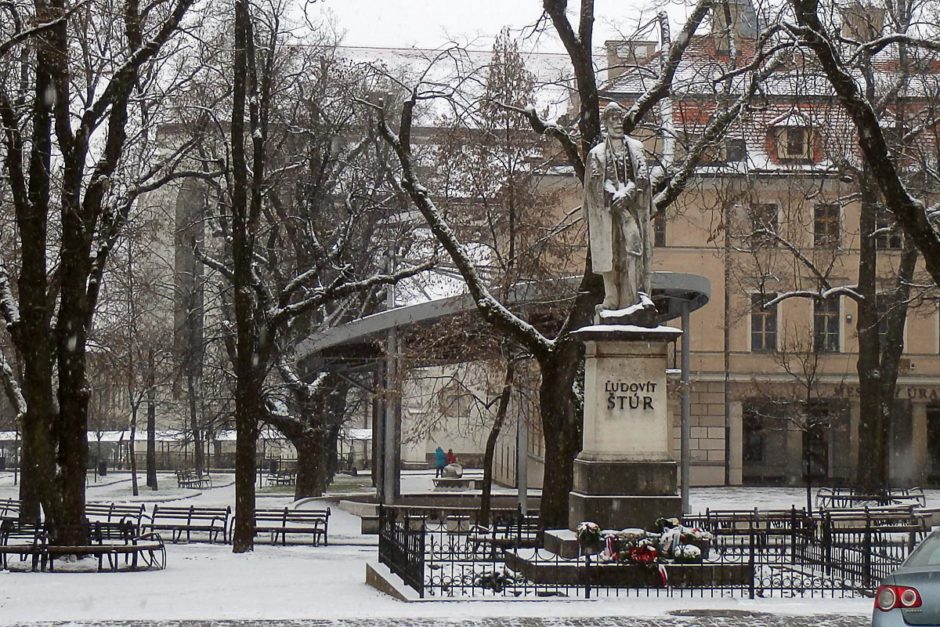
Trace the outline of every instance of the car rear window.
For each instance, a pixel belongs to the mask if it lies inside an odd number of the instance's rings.
[[[940,565],[940,535],[935,534],[931,534],[920,544],[904,563],[905,566],[914,567]]]

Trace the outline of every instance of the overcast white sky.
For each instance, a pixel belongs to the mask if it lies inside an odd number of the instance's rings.
[[[504,25],[518,31],[536,23],[541,14],[541,0],[321,0],[309,9],[310,13],[329,11],[335,16],[338,29],[345,34],[343,44],[353,46],[408,47],[434,48],[452,41],[482,49],[489,48],[493,38]],[[651,8],[641,12],[637,7],[652,7],[652,0],[596,0],[595,45],[602,46],[605,39],[618,38],[617,31],[631,32],[639,21],[646,22],[656,14]],[[543,37],[538,43],[539,50],[555,52],[564,52],[559,41]],[[572,0],[570,11],[577,11],[580,2]],[[522,47],[532,49],[534,41]]]

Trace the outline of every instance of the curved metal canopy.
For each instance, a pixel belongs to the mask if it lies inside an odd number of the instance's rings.
[[[469,293],[397,308],[364,317],[340,326],[331,328],[306,338],[298,345],[296,353],[298,359],[303,360],[323,350],[361,342],[369,336],[380,334],[394,327],[405,327],[432,321],[474,310],[476,304]],[[710,284],[707,278],[689,273],[665,272],[653,272],[651,276],[652,298],[661,314],[660,321],[667,321],[680,317],[683,303],[688,303],[690,311],[695,311],[706,304],[710,297]],[[547,290],[543,290],[535,283],[518,284],[509,297],[508,306],[537,303]],[[572,290],[577,289],[581,277],[573,277],[563,280],[571,285]]]

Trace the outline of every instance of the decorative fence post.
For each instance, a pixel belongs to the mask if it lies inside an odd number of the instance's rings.
[[[796,560],[796,549],[798,536],[797,531],[796,510],[795,505],[791,505],[790,530],[790,564],[795,566]]]
[[[585,555],[586,572],[585,595],[586,600],[591,598],[590,574],[589,576],[591,566],[591,557],[590,553]]]
[[[748,516],[749,522],[749,554],[748,561],[750,573],[748,590],[750,599],[755,599],[755,577],[757,576],[755,564],[755,544],[756,540],[755,527],[755,522],[756,514],[753,513]]]
[[[424,575],[426,531],[426,521],[422,521],[421,528],[418,536],[417,551],[416,549],[417,557],[415,567],[416,575],[415,580],[419,597],[423,599],[425,595],[424,586]]]
[[[524,520],[524,516],[521,504],[518,504],[517,507],[516,543],[516,549],[522,545],[522,533]]]
[[[870,514],[868,507],[866,505],[865,512],[865,526],[863,544],[863,579],[865,586],[870,588],[872,585],[872,530]]]

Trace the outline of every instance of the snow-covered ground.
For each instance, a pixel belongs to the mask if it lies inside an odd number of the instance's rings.
[[[259,546],[249,555],[233,555],[229,545],[189,544],[167,545],[167,570],[154,572],[89,574],[0,572],[0,624],[47,621],[179,620],[237,619],[256,620],[293,619],[348,619],[370,617],[435,619],[544,616],[659,616],[675,610],[703,609],[740,609],[792,615],[834,614],[863,616],[870,614],[870,599],[827,600],[768,600],[649,598],[633,599],[441,602],[401,603],[365,585],[365,563],[377,559],[377,537],[359,535],[359,519],[333,506],[327,547],[293,546],[285,547]],[[141,496],[133,499],[128,473],[113,473],[88,486],[88,501],[172,502],[176,504],[231,505],[235,502],[232,475],[213,475],[213,489],[199,491],[176,488],[173,475],[160,475],[163,489],[154,493],[141,486]],[[692,511],[710,508],[776,508],[805,503],[805,493],[799,488],[704,488],[692,490]],[[431,490],[433,473],[414,472],[403,477],[403,493]],[[282,506],[292,502],[289,492],[262,489],[258,499],[264,507]],[[0,498],[17,496],[11,472],[0,473]],[[340,489],[345,492],[364,489],[348,479]],[[930,505],[940,505],[940,491],[929,491]]]

